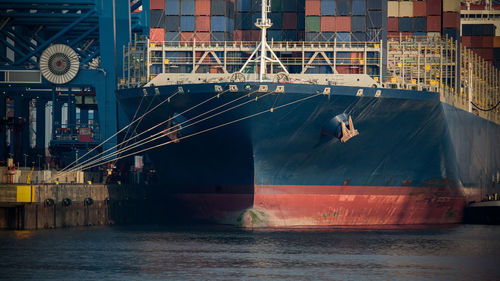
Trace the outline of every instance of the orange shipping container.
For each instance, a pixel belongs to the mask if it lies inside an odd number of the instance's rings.
[[[427,32],[441,32],[441,16],[428,16],[427,19]]]
[[[425,1],[414,1],[413,4],[413,16],[416,17],[424,17],[426,16],[427,2]],[[429,0],[432,1],[436,1],[434,0]]]
[[[462,36],[461,39],[461,44],[466,47],[469,47],[469,49],[472,45],[472,36]]]
[[[209,42],[211,38],[210,33],[208,32],[196,32],[195,37],[197,42]]]
[[[205,32],[209,32],[210,30],[211,23],[210,20],[210,16],[196,16],[195,19],[195,30],[198,31]]]
[[[398,32],[399,30],[399,18],[395,17],[389,17],[388,19],[388,23],[387,28],[389,32]]]
[[[494,39],[494,48],[500,48],[500,36],[496,36]]]
[[[163,28],[150,28],[150,41],[164,41],[165,32]]]
[[[493,48],[494,44],[494,36],[482,36],[481,41],[482,39],[482,47],[485,48]]]
[[[150,0],[150,10],[164,10],[165,8],[165,0]]]
[[[320,18],[321,22],[321,31],[324,32],[335,32],[336,30],[336,24],[335,17],[329,16],[324,16]]]
[[[308,16],[321,16],[321,1],[319,0],[306,0],[305,3],[305,15]]]
[[[335,28],[337,32],[351,32],[351,17],[336,17],[335,22]]]
[[[194,32],[181,32],[180,35],[180,40],[183,41],[192,41],[194,38]]]
[[[455,12],[443,12],[443,28],[459,28],[460,24],[460,14]]]
[[[195,0],[195,15],[203,15],[210,16],[211,8],[211,1],[209,0]],[[161,0],[163,1],[165,0]]]

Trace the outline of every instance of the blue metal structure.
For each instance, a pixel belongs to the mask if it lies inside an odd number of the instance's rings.
[[[123,48],[130,42],[132,33],[144,34],[148,31],[146,12],[132,13],[142,5],[142,0],[25,0],[7,1],[1,0],[0,5],[0,117],[1,121],[0,140],[0,163],[11,157],[16,162],[22,162],[26,156],[35,161],[38,155],[45,155],[45,108],[52,103],[52,136],[50,144],[52,155],[58,158],[75,158],[75,150],[82,153],[115,134],[118,126],[117,109],[115,95],[117,80],[121,73],[123,58]],[[41,75],[39,64],[42,52],[54,44],[64,44],[70,47],[78,54],[79,70],[75,78],[65,84],[53,84]],[[36,104],[36,147],[30,147],[29,117],[30,103]],[[88,128],[92,130],[91,140],[79,138],[79,128]],[[63,105],[67,110],[67,123],[62,125],[61,118]],[[116,139],[111,139],[103,148],[108,148],[116,145]],[[93,124],[89,123],[89,110],[94,110]],[[149,1],[145,1],[145,11],[149,10]],[[77,125],[77,107],[80,111],[80,117]]]

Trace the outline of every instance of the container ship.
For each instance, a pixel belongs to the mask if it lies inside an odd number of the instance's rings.
[[[362,0],[312,1],[168,1],[151,1],[151,38],[137,38],[125,51],[123,77],[116,95],[120,105],[135,128],[133,134],[123,140],[127,149],[120,151],[121,157],[146,153],[161,177],[170,212],[178,218],[252,227],[297,227],[459,223],[467,202],[478,201],[494,190],[500,179],[500,154],[499,73],[495,67],[460,44],[460,3],[456,1],[366,1]]]

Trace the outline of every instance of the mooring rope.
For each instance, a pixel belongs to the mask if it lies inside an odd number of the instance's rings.
[[[226,126],[248,119],[261,115],[265,113],[272,112],[275,110],[289,106],[321,95],[325,95],[322,93],[319,93],[294,101],[275,107],[270,108],[254,114],[231,121],[196,132],[189,135],[183,136],[175,140],[172,140],[162,143],[131,153],[123,155],[114,159],[108,160],[101,163],[94,164],[91,166],[85,167],[85,169],[93,168],[112,161],[121,159],[157,148],[170,144],[177,140],[182,140],[188,138],[207,132]]]

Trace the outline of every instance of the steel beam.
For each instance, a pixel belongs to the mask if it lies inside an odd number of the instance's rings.
[[[93,9],[82,15],[72,23],[53,36],[48,40],[47,40],[34,50],[27,55],[20,59],[15,62],[15,65],[19,65],[23,63],[31,57],[35,55],[39,52],[44,49],[51,43],[60,37],[72,28],[84,20],[88,17],[96,12],[94,9]]]

